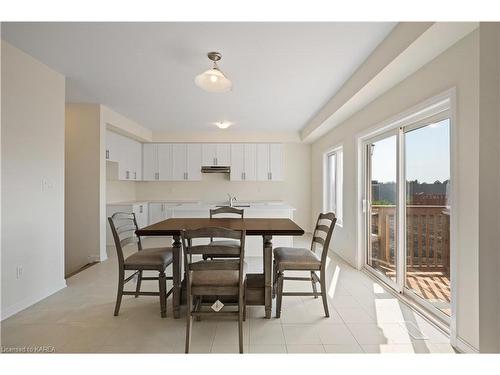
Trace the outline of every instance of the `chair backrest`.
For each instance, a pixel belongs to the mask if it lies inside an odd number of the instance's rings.
[[[135,232],[138,228],[135,213],[116,212],[110,217],[108,219],[115,244],[120,267],[124,262],[123,247],[136,242],[138,250],[142,250],[142,245],[140,237],[135,234]]]
[[[216,227],[207,227],[193,230],[182,230],[181,233],[185,266],[188,271],[208,271],[239,270],[240,286],[243,281],[243,262],[245,247],[245,242],[246,230],[234,230]],[[212,238],[214,237],[235,240],[239,240],[239,245],[236,241],[235,245],[219,245],[215,246],[203,245],[192,245],[194,239],[201,239]],[[232,257],[231,259],[217,260],[197,260],[193,261],[193,255],[204,256],[219,255],[221,254]],[[190,272],[186,272],[187,283],[190,283]]]
[[[242,209],[238,209],[233,207],[227,206],[223,206],[225,207],[221,207],[214,209],[210,209],[210,218],[213,218],[213,216],[225,214],[231,214],[240,216],[240,218],[244,219],[244,210]]]
[[[227,216],[226,215],[230,214],[229,218],[230,217],[239,216],[242,220],[244,217],[244,210],[228,206],[224,206],[214,209],[210,209],[209,211],[210,219],[211,219],[215,216],[221,215],[225,215],[226,218]],[[214,241],[213,237],[210,237],[210,242]]]
[[[335,225],[337,220],[334,213],[329,212],[327,213],[320,213],[317,220],[312,239],[311,244],[311,251],[315,252],[315,245],[321,246],[321,261],[323,265],[326,260],[327,256],[330,242]]]

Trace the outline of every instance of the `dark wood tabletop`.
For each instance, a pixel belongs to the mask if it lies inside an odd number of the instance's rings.
[[[204,227],[221,227],[229,229],[240,230],[246,229],[246,235],[280,235],[289,236],[287,235],[298,236],[304,234],[304,230],[290,219],[278,218],[247,218],[243,219],[237,218],[171,218],[140,229],[136,233],[140,236],[173,236],[180,235],[181,229],[196,229]]]

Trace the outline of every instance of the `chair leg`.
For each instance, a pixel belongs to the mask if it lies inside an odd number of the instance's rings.
[[[197,299],[196,308],[195,308],[198,312],[201,308],[203,300],[203,296],[198,296]],[[201,317],[199,314],[196,318],[196,321],[201,321]]]
[[[136,293],[135,298],[138,298],[141,286],[142,280],[142,272],[144,271],[140,270],[137,276]]]
[[[315,272],[311,271],[311,276],[312,288],[314,293],[318,293],[317,292],[316,282],[313,275],[314,273]],[[316,295],[313,297],[316,299],[319,297]]]
[[[114,316],[118,316],[122,299],[123,294],[124,282],[124,270],[120,268],[119,273],[118,286],[116,303],[115,305]]]
[[[276,293],[277,275],[277,271],[276,262],[277,261],[273,260],[273,272],[272,289],[272,297],[273,299],[276,297]]]
[[[243,314],[244,306],[244,291],[240,289],[239,295],[238,310],[238,320],[239,340],[239,353],[242,354],[243,352],[243,318],[244,312]]]
[[[280,318],[281,312],[282,297],[283,289],[283,284],[284,280],[283,279],[284,275],[283,272],[278,272],[277,281],[277,293],[276,312],[276,318]]]
[[[166,276],[164,272],[165,271],[161,271],[159,275],[159,287],[160,301],[161,313],[161,317],[164,318],[166,317]]]
[[[244,295],[243,304],[243,321],[246,321],[247,310],[246,307],[246,296],[247,284],[245,279],[244,288],[244,292],[243,290]]]
[[[323,269],[321,270],[320,279],[321,293],[322,297],[325,314],[326,317],[329,317],[329,313],[327,297],[326,283],[326,279],[325,270]]]
[[[185,353],[189,353],[190,349],[191,334],[192,328],[192,298],[189,294],[187,297],[187,304],[186,325],[186,332],[185,349]]]

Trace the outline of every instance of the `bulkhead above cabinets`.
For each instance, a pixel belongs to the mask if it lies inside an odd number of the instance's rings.
[[[109,130],[106,130],[106,161],[118,163],[118,180],[145,181],[197,181],[202,180],[202,167],[230,167],[230,181],[283,181],[284,152],[282,144],[216,143],[142,143]],[[227,168],[223,169],[227,173]]]

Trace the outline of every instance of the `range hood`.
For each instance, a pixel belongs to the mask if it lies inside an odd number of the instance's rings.
[[[201,168],[201,172],[204,173],[230,173],[230,166],[202,166]]]

